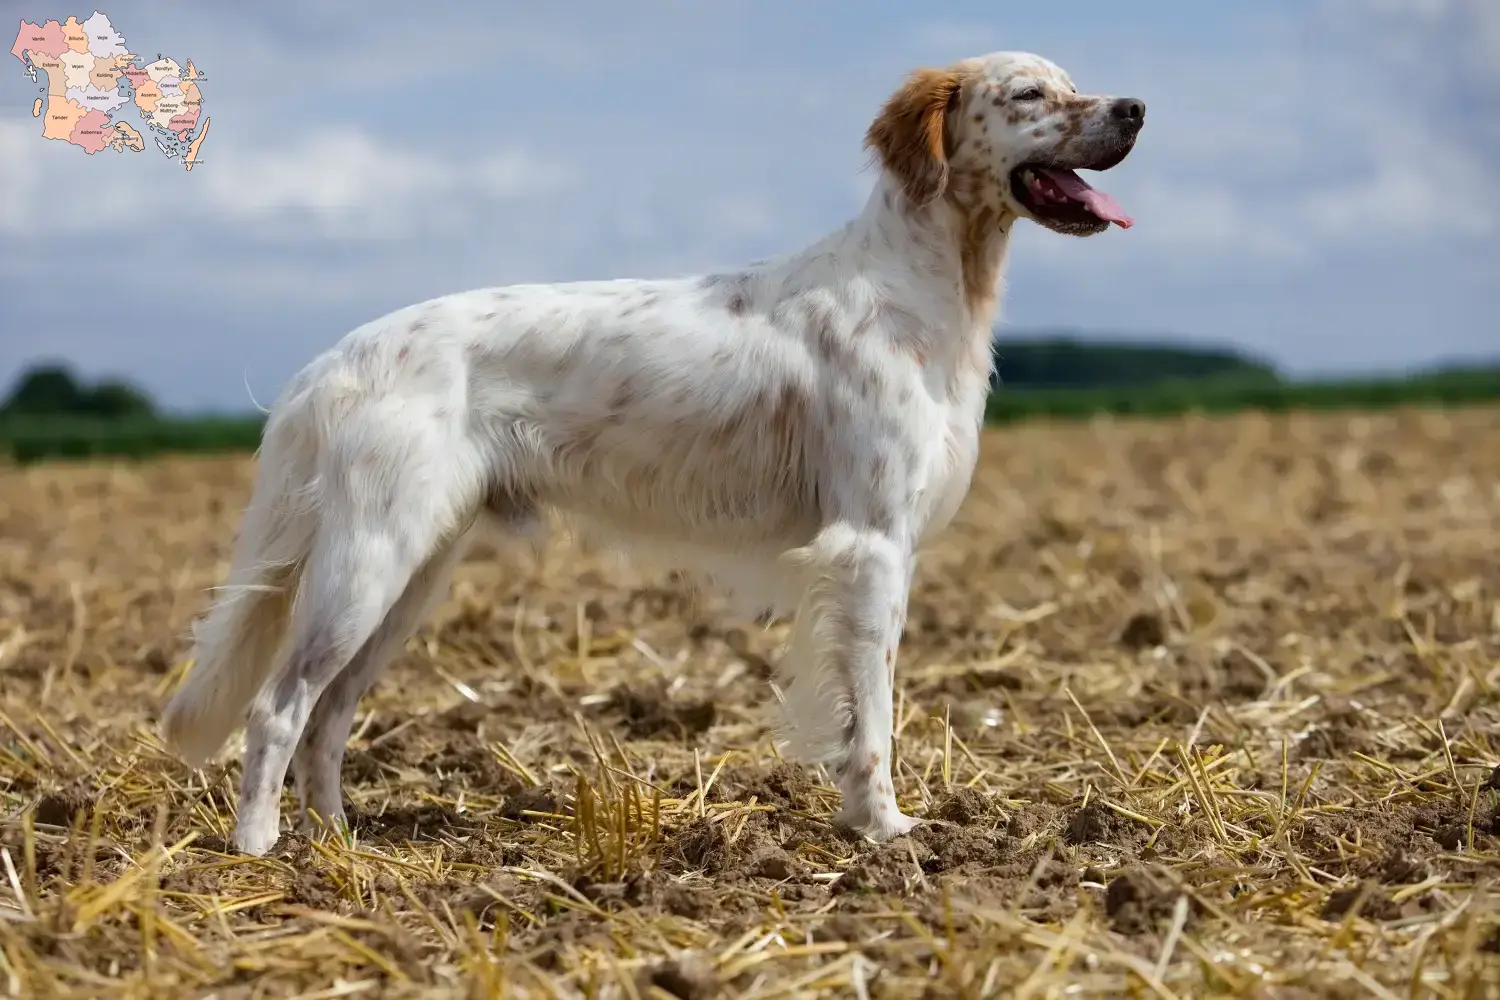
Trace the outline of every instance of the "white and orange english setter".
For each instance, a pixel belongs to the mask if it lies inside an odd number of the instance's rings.
[[[163,736],[193,766],[202,766],[243,721],[248,725],[235,843],[246,854],[264,855],[279,837],[280,788],[291,767],[305,814],[342,822],[340,764],[358,701],[445,592],[470,531],[484,521],[514,535],[538,528],[550,510],[587,535],[659,557],[721,588],[748,615],[794,618],[781,668],[787,681],[785,738],[795,759],[830,765],[844,799],[838,821],[878,842],[906,832],[918,821],[899,812],[891,778],[894,671],[917,549],[951,520],[970,485],[992,366],[992,334],[1011,229],[1023,218],[1077,237],[1132,224],[1117,203],[1074,171],[1111,169],[1130,153],[1145,119],[1140,99],[1079,94],[1063,69],[1032,53],[1000,52],[914,73],[881,109],[865,135],[881,173],[858,216],[804,249],[735,270],[689,277],[508,286],[453,294],[401,309],[354,330],[290,380],[265,427],[256,479],[222,596],[195,630],[195,665],[164,711]]]

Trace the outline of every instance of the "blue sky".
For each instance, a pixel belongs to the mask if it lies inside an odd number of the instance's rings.
[[[689,273],[796,248],[857,212],[873,179],[859,142],[870,117],[909,69],[997,49],[1032,49],[1063,64],[1083,89],[1142,97],[1150,110],[1137,152],[1101,182],[1137,220],[1136,228],[1078,241],[1022,226],[1009,270],[1001,333],[1043,328],[1233,344],[1301,373],[1402,368],[1451,358],[1500,355],[1500,9],[1495,0],[1343,0],[1033,4],[634,0],[520,3],[273,0],[241,5],[99,0],[133,51],[195,60],[213,127],[191,174],[153,152],[93,154],[43,138],[29,108],[37,89],[0,47],[0,385],[38,357],[67,358],[85,375],[124,374],[173,407],[239,409],[270,400],[289,374],[354,326],[401,305],[461,289],[524,281]],[[46,0],[11,0],[4,9],[32,21],[92,13]]]

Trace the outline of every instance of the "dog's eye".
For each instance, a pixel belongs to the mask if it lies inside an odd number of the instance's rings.
[[[1033,101],[1042,99],[1043,95],[1039,88],[1029,88],[1013,95],[1012,99],[1016,101]]]

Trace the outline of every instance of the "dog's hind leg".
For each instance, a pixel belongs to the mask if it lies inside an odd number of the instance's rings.
[[[293,758],[292,769],[300,807],[299,824],[306,832],[313,832],[319,825],[348,828],[342,804],[341,771],[345,749],[359,701],[447,592],[454,569],[465,549],[461,542],[450,542],[433,555],[413,577],[383,621],[354,657],[319,696]]]
[[[366,647],[385,646],[392,640],[378,632],[411,586],[412,579],[458,538],[478,509],[477,467],[467,446],[446,424],[419,416],[366,413],[353,416],[337,434],[330,455],[322,467],[317,529],[293,608],[289,649],[277,672],[258,695],[250,710],[235,839],[242,852],[263,855],[278,838],[280,795],[285,776],[313,708],[325,690]]]
[[[301,809],[298,822],[309,833],[321,825],[327,827],[348,826],[342,806],[341,771],[346,745],[359,702],[412,635],[447,594],[454,570],[468,547],[473,531],[439,549],[413,576],[402,595],[364,646],[319,696],[293,758],[292,769]],[[543,520],[536,507],[499,490],[486,497],[479,522],[491,537],[514,546],[539,544],[546,534]]]

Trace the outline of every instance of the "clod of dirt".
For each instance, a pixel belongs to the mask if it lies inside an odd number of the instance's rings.
[[[1336,921],[1343,919],[1356,904],[1360,904],[1358,915],[1372,921],[1394,920],[1402,915],[1400,907],[1386,891],[1373,882],[1368,881],[1360,885],[1335,890],[1328,895],[1320,914],[1325,920]]]
[[[309,838],[301,832],[288,831],[282,833],[274,843],[267,856],[276,858],[287,863],[299,871],[313,866],[322,858],[314,849]]]
[[[778,843],[768,830],[769,823],[764,813],[751,817],[732,842],[723,823],[710,823],[707,817],[700,817],[687,825],[666,843],[662,854],[667,867],[682,871],[701,871],[712,876],[727,873],[756,874],[764,858],[783,858],[789,871],[795,871]],[[772,861],[770,871],[778,871],[777,864]]]
[[[811,939],[818,943],[837,941],[857,943],[864,937],[862,925],[858,919],[846,913],[834,913],[811,930]]]
[[[1445,850],[1455,851],[1462,848],[1467,834],[1467,829],[1465,825],[1454,823],[1441,826],[1433,833],[1433,839]]]
[[[193,844],[194,849],[207,852],[233,855],[237,853],[230,840],[220,835],[211,833],[198,837]]]
[[[536,821],[537,817],[522,814],[527,812],[556,814],[559,810],[558,799],[552,790],[544,786],[537,786],[522,791],[508,797],[501,807],[500,816],[506,819],[524,822]]]
[[[287,889],[288,898],[292,901],[312,908],[336,910],[340,908],[341,901],[345,898],[339,886],[320,865],[314,862],[303,866],[298,866]]]
[[[618,882],[594,882],[585,877],[574,880],[574,887],[589,900],[605,909],[615,909],[622,905],[635,906],[642,902],[649,886],[646,877],[639,871]]]
[[[651,688],[639,688],[622,685],[614,690],[609,706],[611,710],[621,713],[629,735],[633,739],[650,739],[664,737],[686,740],[701,734],[713,725],[717,716],[716,706],[712,700],[676,702],[662,684]]]
[[[768,805],[780,810],[812,811],[814,807],[811,795],[815,787],[806,769],[794,763],[782,762],[767,770],[757,767],[726,768],[708,791],[708,800],[714,802],[748,801],[753,797],[759,805]],[[686,796],[693,793],[697,786],[695,778],[688,774],[673,786],[673,792]]]
[[[810,795],[814,786],[806,770],[797,764],[782,763],[775,766],[758,782],[746,790],[755,795],[760,803],[773,805],[779,808],[806,809],[811,808]]]
[[[346,752],[343,770],[344,778],[351,783],[359,785],[376,784],[384,775],[381,756],[371,751],[351,749]]]
[[[1166,641],[1166,629],[1160,616],[1154,613],[1142,612],[1134,615],[1129,619],[1120,634],[1120,641],[1122,645],[1137,651],[1163,645]]]
[[[695,954],[686,954],[656,964],[643,970],[638,979],[638,990],[643,993],[651,987],[656,987],[681,1000],[703,1000],[714,995],[718,988],[718,977],[712,965],[704,958]]]
[[[764,855],[752,863],[749,869],[749,874],[756,877],[771,879],[777,881],[784,881],[793,877],[798,872],[791,858],[781,851],[775,851]]]
[[[661,893],[661,904],[664,909],[677,916],[693,920],[701,920],[706,915],[714,911],[716,900],[709,890],[694,888],[674,883],[667,886]]]
[[[1081,878],[1077,870],[1072,866],[1056,860],[1045,861],[1037,873],[1030,898],[1026,901],[1027,905],[1054,912],[1072,911],[1070,904],[1076,901]]]
[[[1359,725],[1361,712],[1359,706],[1348,697],[1340,695],[1329,695],[1322,698],[1321,705],[1323,713],[1330,722],[1348,725]]]
[[[1142,867],[1136,867],[1120,874],[1109,883],[1105,895],[1105,910],[1113,928],[1122,934],[1137,935],[1154,931],[1171,919],[1179,893],[1168,881]],[[1196,902],[1189,897],[1189,922],[1198,908]]]
[[[1429,802],[1419,806],[1413,811],[1411,823],[1417,831],[1427,832],[1438,845],[1446,850],[1457,850],[1462,846],[1469,845],[1469,832],[1470,820],[1467,810],[1452,803]],[[1475,842],[1482,842],[1491,835],[1500,835],[1500,806],[1493,807],[1487,805],[1476,811],[1472,821]]]
[[[766,817],[762,814],[751,818],[734,841],[730,841],[724,823],[712,823],[706,816],[695,819],[669,840],[662,854],[670,866],[682,871],[702,871],[710,875],[747,870],[759,865],[762,858],[783,854],[779,844],[768,832]]]
[[[1377,869],[1377,874],[1381,882],[1389,884],[1411,884],[1419,882],[1427,878],[1430,872],[1425,861],[1413,858],[1398,847],[1384,858]]]
[[[961,787],[948,797],[936,805],[930,814],[930,818],[950,822],[961,825],[968,825],[976,823],[996,814],[999,810],[985,794],[971,787]]]
[[[351,809],[350,824],[363,835],[369,837],[389,837],[397,839],[417,841],[435,839],[438,833],[452,832],[455,827],[466,825],[465,818],[448,806],[426,803],[419,805],[388,808],[378,814]]]
[[[1308,817],[1293,837],[1293,842],[1322,868],[1340,864],[1341,842],[1348,843],[1357,839],[1371,851],[1379,851],[1383,855],[1415,847],[1414,836],[1419,826],[1431,829],[1448,822],[1448,814],[1428,803],[1413,807],[1401,806],[1385,809],[1359,809],[1331,815],[1316,815]]]
[[[1266,690],[1267,676],[1247,655],[1239,650],[1233,650],[1218,661],[1216,686],[1220,696],[1230,701],[1244,701],[1259,697]]]
[[[1139,843],[1145,836],[1145,832],[1138,824],[1115,812],[1096,799],[1075,812],[1069,820],[1064,830],[1064,841],[1075,846],[1093,843],[1117,847]]]
[[[699,817],[671,839],[664,854],[677,860],[688,870],[702,870],[711,874],[718,872],[725,866],[727,839],[722,826],[711,823],[707,818]]]
[[[223,891],[220,871],[213,869],[190,869],[169,872],[162,876],[161,888],[169,892],[188,893],[209,896]]]
[[[70,827],[78,810],[88,810],[94,799],[81,789],[73,788],[53,792],[43,795],[35,806],[34,821],[40,824],[63,827]]]
[[[1017,809],[1011,814],[1005,825],[1005,832],[1013,838],[1022,839],[1056,830],[1059,824],[1059,809],[1055,806],[1043,803],[1032,803]]]
[[[518,878],[507,873],[502,873],[482,883],[469,885],[437,884],[417,887],[413,890],[421,901],[429,905],[450,908],[456,912],[470,912],[482,923],[492,919],[497,913],[508,912],[504,900],[526,909],[534,907],[543,893],[536,883]]]
[[[287,897],[295,902],[314,909],[338,909],[342,898],[339,888],[320,872],[304,872],[297,873],[293,880]]]
[[[936,856],[926,845],[903,837],[886,843],[858,858],[831,884],[830,891],[836,895],[854,893],[907,894],[923,883],[924,865]]]
[[[490,795],[510,795],[525,787],[513,772],[501,766],[494,754],[484,747],[462,738],[444,752],[432,755],[427,766],[429,773],[442,774],[444,778],[445,794],[456,795],[457,789],[470,789]]]
[[[910,837],[930,856],[922,859],[922,869],[929,873],[945,872],[965,865],[992,866],[1003,864],[1012,858],[1011,838],[1001,831],[972,826],[962,826],[943,823],[925,823],[914,829]]]
[[[443,712],[436,721],[445,728],[458,732],[476,733],[487,720],[493,721],[497,714],[495,710],[474,701],[464,700]]]
[[[1337,759],[1355,751],[1371,752],[1373,746],[1370,724],[1360,706],[1345,696],[1327,696],[1321,705],[1323,718],[1322,724],[1302,742],[1298,749],[1298,759]]]
[[[1313,760],[1335,760],[1344,756],[1351,740],[1344,730],[1325,727],[1317,729],[1309,734],[1298,744],[1295,757],[1298,761]],[[1359,741],[1361,734],[1352,734],[1352,741]]]

